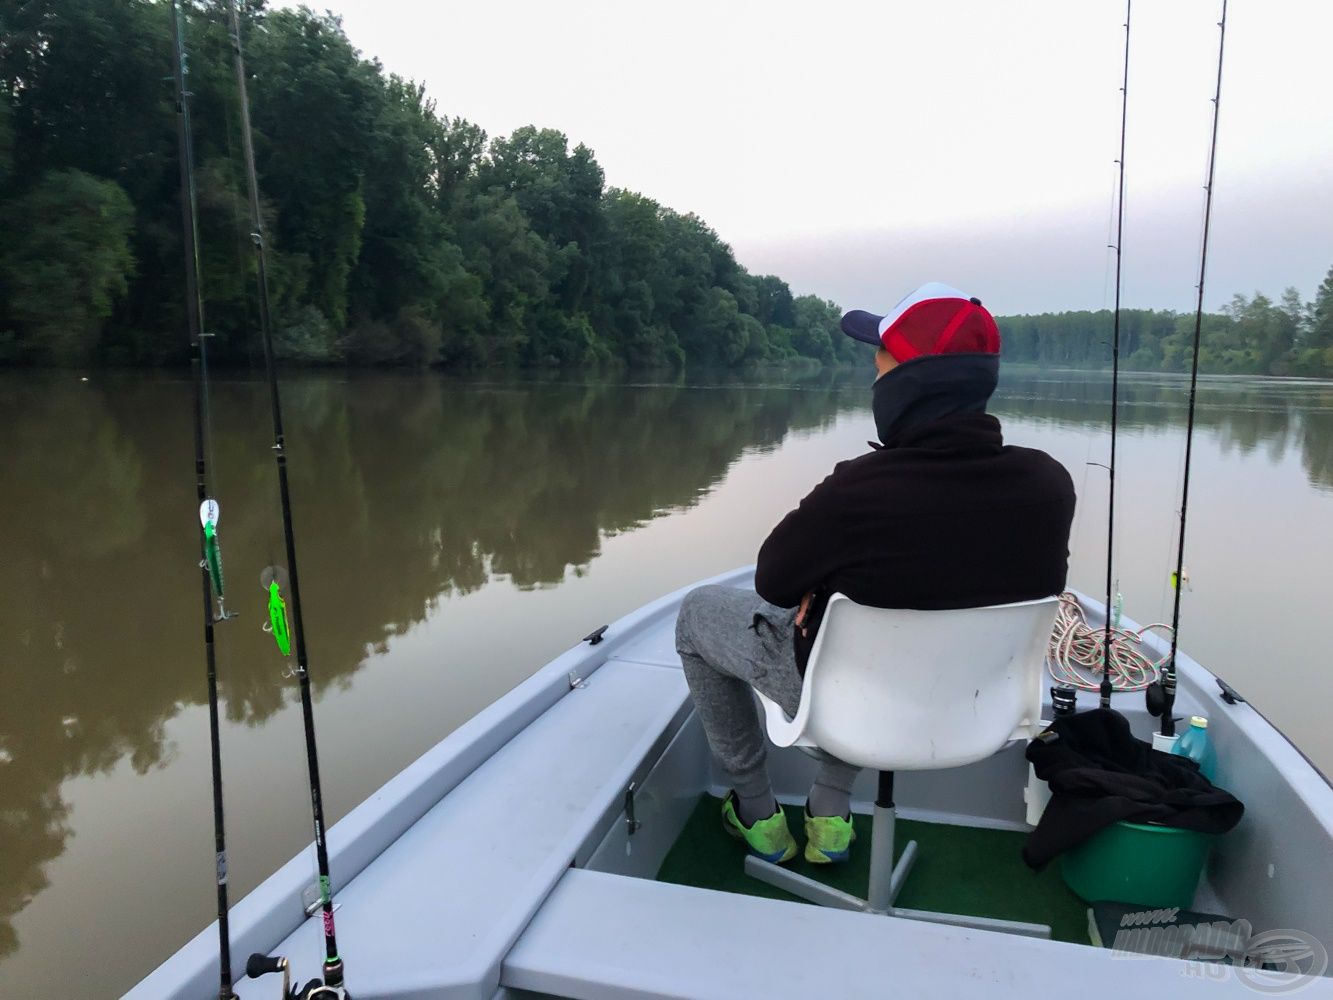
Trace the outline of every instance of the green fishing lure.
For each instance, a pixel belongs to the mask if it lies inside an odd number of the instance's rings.
[[[224,584],[220,551],[215,525],[207,522],[204,526],[205,546],[205,559],[215,594],[220,600],[224,595]]]
[[[290,655],[290,635],[288,625],[286,604],[282,596],[278,583],[275,581],[270,584],[268,605],[270,622],[270,629],[278,647],[284,656]]]
[[[265,630],[271,633],[282,655],[287,657],[291,651],[291,640],[287,607],[282,591],[282,587],[286,580],[286,573],[279,567],[268,567],[261,576],[261,585],[268,594],[268,612],[269,620]]]
[[[213,591],[219,606],[219,619],[224,620],[231,616],[226,613],[223,603],[224,595],[224,580],[221,555],[217,529],[220,513],[219,505],[215,500],[209,499],[202,502],[199,509],[199,515],[204,537],[204,564],[209,575]]]

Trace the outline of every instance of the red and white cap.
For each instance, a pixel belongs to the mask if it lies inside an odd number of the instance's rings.
[[[892,310],[883,316],[860,310],[849,311],[841,319],[841,330],[853,338],[885,349],[900,363],[922,356],[956,353],[999,353],[1000,337],[995,320],[979,299],[939,282],[930,282],[918,288],[899,301]]]

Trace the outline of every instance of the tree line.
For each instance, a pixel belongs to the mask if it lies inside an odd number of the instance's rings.
[[[607,187],[592,150],[553,130],[527,126],[497,139],[463,119],[441,114],[421,86],[360,57],[333,14],[267,9],[264,0],[241,0],[256,154],[267,231],[277,353],[292,361],[473,367],[500,363],[668,365],[851,359],[856,351],[837,331],[838,308],[814,296],[795,296],[778,276],[750,274],[704,221],[631,191]],[[0,253],[0,360],[11,363],[169,364],[184,359],[182,247],[168,5],[160,0],[0,0],[0,220],[7,235]],[[255,356],[254,275],[235,86],[224,5],[214,0],[186,0],[186,37],[195,144],[203,294],[211,358],[241,363]]]
[[[1287,288],[1278,303],[1258,292],[1251,298],[1237,293],[1220,312],[1204,314],[1200,328],[1200,370],[1207,373],[1240,373],[1333,377],[1333,271],[1331,267],[1312,301],[1303,301],[1297,288]],[[1110,367],[1114,314],[1109,310],[1001,317],[999,321],[1007,360],[1079,368]],[[1121,310],[1120,330],[1122,366],[1129,370],[1179,372],[1190,370],[1196,315],[1163,310]]]
[[[279,357],[291,363],[473,367],[497,365],[674,367],[792,361],[864,362],[864,352],[837,331],[838,306],[813,295],[796,296],[779,276],[750,274],[705,221],[628,190],[608,188],[592,150],[557,131],[528,126],[494,139],[470,121],[441,113],[422,87],[362,58],[332,14],[268,9],[265,0],[240,0]],[[183,258],[168,5],[162,0],[0,0],[0,364],[163,365],[185,361]],[[214,361],[241,364],[257,358],[254,268],[239,127],[240,113],[223,4],[217,0],[183,0],[192,101],[205,325]],[[1278,304],[1257,293],[1204,318],[1202,370],[1333,376],[1333,269],[1310,304],[1289,288]],[[1086,368],[1108,365],[1112,314],[1103,311],[1000,318],[1007,359]],[[1188,365],[1193,317],[1166,311],[1122,312],[1122,358],[1132,370],[1182,370]]]

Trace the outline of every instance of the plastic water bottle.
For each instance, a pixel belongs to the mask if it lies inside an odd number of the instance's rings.
[[[1204,716],[1192,716],[1190,722],[1190,727],[1176,742],[1172,750],[1174,754],[1187,757],[1198,764],[1201,772],[1209,781],[1213,781],[1216,773],[1217,755],[1207,731],[1208,721]]]

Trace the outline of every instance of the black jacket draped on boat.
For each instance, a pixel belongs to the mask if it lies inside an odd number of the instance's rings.
[[[1212,785],[1191,759],[1158,751],[1132,735],[1128,721],[1116,711],[1100,708],[1056,719],[1046,731],[1030,743],[1026,754],[1038,777],[1048,782],[1053,795],[1037,827],[1029,836],[1022,853],[1026,863],[1038,871],[1059,854],[1078,845],[1103,828],[1118,821],[1154,823],[1208,833],[1224,833],[1240,822],[1244,806],[1233,795]]]

